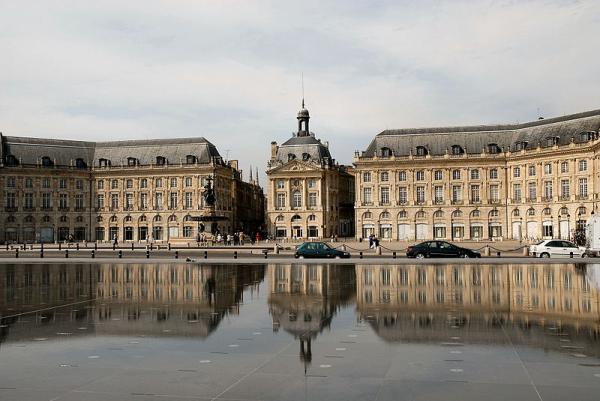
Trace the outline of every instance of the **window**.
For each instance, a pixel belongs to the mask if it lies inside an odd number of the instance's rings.
[[[161,193],[155,193],[155,201],[154,206],[155,210],[162,210],[163,206],[163,194]]]
[[[588,195],[588,191],[587,178],[579,178],[579,195],[582,197],[587,197]]]
[[[495,209],[493,210],[491,210],[489,214],[489,217],[499,217],[499,211]]]
[[[313,214],[308,217],[308,221],[316,221],[316,215]]]
[[[111,180],[111,189],[118,189],[118,180],[114,179],[115,180]]]
[[[407,178],[406,171],[400,171],[399,174],[399,181],[406,181]]]
[[[514,167],[513,170],[513,177],[515,178],[519,178],[521,175],[521,171],[519,167]]]
[[[52,207],[51,202],[51,194],[49,193],[42,193],[42,209],[49,209]]]
[[[14,177],[7,177],[6,183],[6,187],[11,188],[15,188],[16,186],[16,178]]]
[[[386,171],[382,172],[381,171],[380,177],[380,181],[385,182],[389,181],[389,173]]]
[[[436,203],[442,203],[444,199],[443,192],[443,186],[439,185],[434,187],[434,199]]]
[[[496,154],[501,153],[501,149],[500,148],[497,144],[493,143],[489,144],[488,143],[487,149],[488,147],[488,153],[492,154]]]
[[[104,194],[103,196],[102,194],[97,196],[97,200],[96,205],[97,203],[97,208],[101,209],[104,208]]]
[[[47,156],[45,156],[41,158],[41,165],[45,167],[52,167],[54,164],[52,160]]]
[[[519,209],[514,209],[512,214],[513,214],[514,217],[518,217],[520,216],[520,212]]]
[[[547,200],[551,199],[553,195],[553,185],[552,181],[545,181],[544,184],[544,198]]]
[[[117,209],[119,206],[119,195],[117,194],[112,194],[111,197],[111,208],[113,209]]]
[[[303,153],[302,156],[302,160],[305,161],[309,161],[311,157],[309,153]]]
[[[276,203],[277,208],[285,208],[286,206],[286,197],[285,193],[278,193],[277,196],[277,205]]]
[[[537,184],[534,182],[529,182],[528,185],[528,200],[531,201],[535,201],[537,197]]]
[[[137,159],[133,157],[128,157],[127,160],[127,165],[130,166],[135,166],[139,163],[137,163]]]
[[[513,184],[513,201],[516,202],[520,202],[522,197],[521,188],[521,184]]]
[[[185,180],[185,187],[191,187],[192,185],[192,177],[186,177]]]
[[[25,188],[33,188],[33,182],[32,178],[25,178]]]
[[[131,179],[127,179],[126,182],[126,188],[129,189],[133,188],[133,180]]]
[[[399,190],[399,202],[402,204],[407,203],[407,188],[405,187],[400,187]]]
[[[308,188],[311,189],[316,187],[316,180],[314,179],[309,179],[308,182]]]
[[[196,156],[192,155],[187,155],[186,158],[186,164],[192,164],[196,163],[197,159]]]
[[[389,187],[383,187],[381,188],[380,189],[380,203],[386,205],[384,204],[389,204],[390,200],[389,195]]]
[[[546,147],[551,147],[555,145],[558,145],[558,137],[547,137],[544,142]]]
[[[416,191],[416,202],[419,203],[424,203],[425,201],[425,187],[423,186],[417,186]]]
[[[479,180],[480,178],[480,171],[477,169],[472,169],[470,172],[470,176],[472,180]]]
[[[310,194],[309,192],[308,202],[308,206],[312,208],[315,208],[317,205],[317,193],[313,192],[311,192]]]
[[[440,219],[444,217],[444,212],[442,210],[438,210],[434,212],[433,217],[436,218]]]
[[[19,163],[18,159],[13,155],[7,155],[6,158],[6,165],[9,166],[17,166]]]
[[[566,199],[570,197],[570,180],[566,179],[562,179],[564,180],[561,180],[561,197],[565,199]]]
[[[284,189],[285,187],[285,181],[283,180],[278,180],[277,179],[276,184],[277,189]]]
[[[405,212],[404,210],[399,212],[398,217],[399,219],[403,219],[407,218],[408,215],[406,211]]]
[[[365,212],[362,217],[364,218],[362,219],[372,219],[372,213],[370,212]]]
[[[147,188],[148,184],[148,182],[146,178],[144,178],[140,180],[140,188]]]
[[[110,160],[103,158],[101,158],[98,160],[100,168],[101,167],[109,167],[110,165]]]
[[[455,155],[460,155],[464,153],[464,152],[463,148],[459,145],[453,145],[451,149],[452,149],[452,154]]]
[[[552,174],[552,164],[550,163],[545,163],[544,166],[544,174],[548,175],[551,174]]]
[[[452,172],[452,176],[453,180],[459,180],[461,177],[461,171],[459,170],[453,170]]]
[[[515,143],[515,151],[519,151],[524,150],[527,148],[528,142],[524,141],[520,141]]]
[[[371,173],[369,172],[364,172],[363,175],[363,182],[371,182]]]
[[[425,179],[425,172],[422,170],[420,170],[416,172],[416,181],[424,181]]]
[[[169,209],[173,210],[177,208],[178,204],[178,196],[177,192],[170,192],[169,203]]]
[[[569,165],[568,162],[561,162],[561,173],[568,173],[569,169]]]
[[[489,189],[490,193],[490,201],[493,203],[497,203],[500,201],[499,192],[499,186],[497,185],[490,185]]]
[[[443,171],[441,170],[435,170],[434,173],[434,180],[442,180],[443,178]]]
[[[480,212],[479,210],[475,210],[471,212],[471,218],[479,218],[480,216]]]
[[[381,149],[381,156],[384,157],[390,157],[392,156],[392,152],[390,148],[384,147],[382,148]]]
[[[156,165],[165,165],[166,163],[166,158],[162,156],[157,156],[156,159]]]
[[[67,187],[67,180],[63,178],[59,179],[59,188],[62,189],[66,189]]]
[[[528,168],[528,175],[531,176],[535,176],[536,174],[536,170],[535,165],[529,165]]]
[[[527,215],[530,216],[535,216],[535,209],[531,208],[529,210],[528,208]]]
[[[161,188],[162,186],[162,180],[161,178],[157,178],[155,181],[155,187],[157,188]]]
[[[471,195],[471,202],[475,203],[479,203],[481,201],[480,196],[480,186],[478,185],[471,185],[470,189]]]
[[[452,185],[452,201],[454,202],[458,202],[462,201],[462,187],[458,185],[454,185],[453,187]]]
[[[587,171],[587,160],[579,160],[578,165],[578,171],[582,172],[583,171]]]
[[[371,194],[372,189],[370,188],[363,188],[363,202],[367,204],[372,203]]]
[[[492,179],[498,179],[498,170],[499,169],[493,168],[489,170],[489,178]]]
[[[292,195],[292,199],[293,203],[292,206],[295,208],[301,208],[302,206],[302,196],[300,192],[298,191],[294,191]]]
[[[177,180],[178,182],[177,178],[171,178],[170,181],[170,187],[173,188],[177,187]]]
[[[425,156],[429,153],[428,152],[426,148],[427,147],[421,146],[417,146],[416,149],[416,155],[419,156]]]
[[[140,209],[144,210],[147,209],[148,205],[148,194],[146,193],[141,193],[140,196]]]

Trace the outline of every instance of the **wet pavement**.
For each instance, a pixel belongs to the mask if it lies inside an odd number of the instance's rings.
[[[0,266],[0,400],[424,400],[598,400],[600,392],[600,301],[597,265],[455,264],[418,264],[412,265],[297,264],[233,265],[147,264],[5,264]]]

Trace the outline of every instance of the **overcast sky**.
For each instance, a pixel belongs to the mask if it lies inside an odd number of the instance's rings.
[[[302,94],[301,77],[304,73],[305,101],[311,115],[311,128],[318,138],[329,141],[333,156],[341,162],[350,164],[354,150],[364,150],[375,134],[387,128],[521,122],[537,119],[538,114],[549,117],[600,108],[600,1],[384,1],[176,1],[25,1],[0,0],[0,130],[6,135],[95,140],[204,136],[215,144],[224,157],[239,159],[246,173],[250,164],[264,172],[272,139],[281,143],[293,134]]]

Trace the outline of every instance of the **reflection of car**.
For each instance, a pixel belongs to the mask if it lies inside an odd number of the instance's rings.
[[[294,253],[295,258],[350,258],[350,254],[347,252],[335,249],[331,247],[327,244],[322,242],[305,242],[297,247],[295,254]]]
[[[573,257],[584,257],[586,253],[586,247],[579,247],[572,242],[558,239],[553,239],[551,240],[545,240],[530,246],[530,254],[536,257],[540,257],[544,258],[551,257],[562,257],[569,258],[573,253]]]
[[[473,258],[477,258],[481,257],[480,253],[469,249],[460,247],[444,241],[427,241],[407,248],[406,256],[410,258],[441,258],[452,257]]]

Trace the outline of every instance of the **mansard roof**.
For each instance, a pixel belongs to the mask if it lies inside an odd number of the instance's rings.
[[[133,158],[137,160],[137,164],[144,165],[155,164],[158,156],[164,157],[167,163],[173,164],[183,162],[185,163],[188,155],[194,156],[197,163],[208,164],[215,158],[220,158],[220,154],[214,145],[203,137],[189,138],[181,138],[96,142],[24,137],[2,136],[2,153],[4,157],[12,154],[20,164],[33,165],[39,164],[43,157],[48,157],[55,166],[74,166],[76,159],[82,159],[87,166],[99,166],[99,159],[108,159],[112,165],[128,165],[128,158]]]
[[[386,130],[377,135],[363,154],[364,157],[382,156],[382,149],[388,148],[396,156],[407,156],[415,153],[417,147],[424,147],[430,155],[443,155],[451,151],[453,145],[459,145],[466,153],[479,154],[490,145],[495,144],[503,151],[514,151],[519,143],[526,143],[528,149],[546,145],[548,139],[555,138],[557,145],[564,145],[573,141],[577,143],[586,141],[579,134],[590,132],[598,133],[600,126],[600,109],[556,118],[545,119],[519,124],[489,125],[423,128],[415,128]]]
[[[332,159],[328,147],[321,143],[321,141],[315,138],[313,133],[312,135],[304,136],[294,136],[282,144],[279,148],[277,154],[277,159],[284,163],[289,161],[289,154],[294,155],[294,158],[300,160],[305,160],[304,155],[309,155],[311,161],[322,162],[325,158]]]

